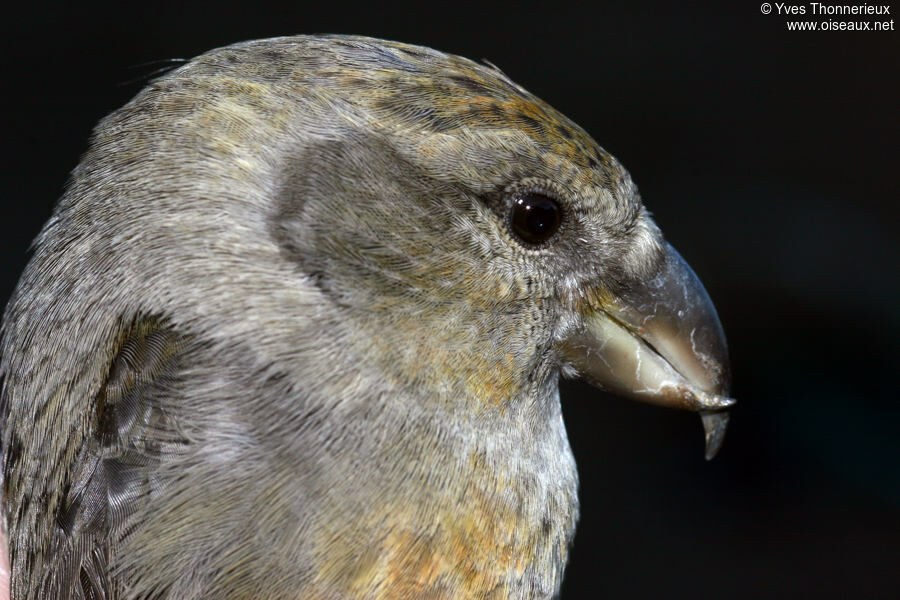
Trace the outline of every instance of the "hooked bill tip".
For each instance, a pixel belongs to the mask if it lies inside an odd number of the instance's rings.
[[[705,456],[706,460],[710,460],[715,457],[722,445],[730,415],[725,411],[711,412],[705,411],[700,413],[701,419],[705,433]]]

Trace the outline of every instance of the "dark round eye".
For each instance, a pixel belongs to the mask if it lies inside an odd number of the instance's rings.
[[[531,192],[519,195],[514,200],[511,213],[511,229],[523,242],[533,245],[542,243],[551,238],[560,226],[562,215],[561,207],[557,201],[545,195]]]

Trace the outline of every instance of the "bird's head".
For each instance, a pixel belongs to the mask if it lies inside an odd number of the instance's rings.
[[[285,255],[359,326],[355,342],[362,356],[371,357],[399,385],[433,390],[432,399],[477,412],[548,396],[540,391],[556,386],[557,374],[580,376],[608,390],[658,404],[702,412],[709,458],[718,450],[725,427],[729,378],[726,345],[716,312],[698,278],[655,226],[626,170],[577,125],[491,67],[417,47],[345,37],[333,45],[328,66],[300,64],[304,97],[317,99],[306,111],[301,135],[277,184],[278,207],[270,224]]]

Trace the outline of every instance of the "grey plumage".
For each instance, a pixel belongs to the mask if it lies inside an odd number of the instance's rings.
[[[559,373],[578,371],[560,354],[559,341],[584,326],[583,312],[658,272],[666,247],[623,168],[571,122],[493,69],[427,49],[361,38],[335,36],[283,38],[241,44],[209,52],[151,84],[130,103],[101,122],[59,205],[37,240],[32,259],[5,313],[1,348],[4,480],[14,598],[551,598],[558,590],[577,515],[577,475],[561,417],[557,388]],[[551,245],[532,247],[518,243],[506,220],[512,196],[526,188],[560,199],[566,221]]]

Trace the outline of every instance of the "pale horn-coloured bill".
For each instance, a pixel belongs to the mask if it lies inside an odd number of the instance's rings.
[[[671,245],[666,244],[657,275],[586,315],[583,328],[567,339],[562,346],[563,355],[585,380],[608,391],[655,404],[699,412],[706,435],[706,459],[712,459],[721,447],[728,421],[727,409],[736,402],[728,397],[730,378],[726,341],[715,309],[705,289],[691,268]]]

